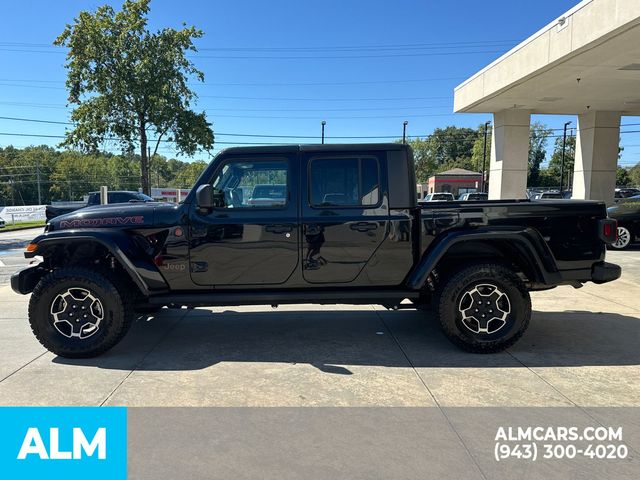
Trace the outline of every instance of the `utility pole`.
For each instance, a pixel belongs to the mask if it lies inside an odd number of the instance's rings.
[[[572,184],[573,176],[575,169],[575,146],[576,148],[574,129],[572,128],[570,132],[570,136],[573,140],[573,145],[570,149],[571,153],[572,153],[573,165],[572,169],[568,173],[567,186],[568,190],[571,184],[571,191],[572,189]]]
[[[36,166],[37,184],[38,204],[38,205],[42,205],[41,192],[41,184],[40,165],[40,161],[38,157],[36,160]]]
[[[405,120],[403,123],[403,138],[402,143],[405,144],[406,144],[406,128],[408,124],[408,121]]]
[[[325,134],[325,129],[326,121],[323,120],[321,123],[322,132],[321,135],[321,143],[324,144]]]
[[[151,170],[150,172],[151,164],[151,150],[149,145],[147,148],[147,170],[146,168],[147,174],[147,184],[149,187],[150,190],[151,188]]]
[[[564,175],[565,157],[565,150],[566,142],[567,128],[571,123],[571,121],[564,123],[563,143],[562,146],[561,169],[560,172],[560,188],[559,190],[562,195],[563,192],[563,179]]]
[[[481,192],[484,193],[485,191],[485,175],[486,161],[487,145],[488,129],[491,122],[487,121],[484,125],[484,137],[483,152],[482,175],[481,181],[482,183]]]

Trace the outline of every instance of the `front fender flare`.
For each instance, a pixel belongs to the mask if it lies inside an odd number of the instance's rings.
[[[169,289],[166,282],[154,264],[146,256],[129,235],[121,231],[115,231],[107,229],[84,229],[80,230],[65,230],[49,232],[36,237],[31,243],[39,245],[33,252],[25,252],[25,258],[40,256],[46,257],[47,253],[61,245],[68,245],[74,243],[96,242],[109,251],[120,264],[131,279],[138,287],[144,296],[148,296],[154,293],[161,293]]]

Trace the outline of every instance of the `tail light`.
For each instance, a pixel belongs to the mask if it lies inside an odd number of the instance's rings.
[[[599,221],[599,236],[601,240],[609,244],[617,242],[617,221],[613,219],[603,219]]]

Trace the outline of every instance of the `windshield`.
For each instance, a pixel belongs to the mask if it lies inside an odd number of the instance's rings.
[[[147,195],[142,193],[139,193],[135,195],[135,199],[141,201],[150,202],[148,201],[153,201],[155,200],[151,197]]]

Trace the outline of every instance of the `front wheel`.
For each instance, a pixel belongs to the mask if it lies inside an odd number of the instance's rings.
[[[439,318],[443,331],[452,343],[467,351],[474,353],[492,353],[501,351],[511,346],[521,337],[528,326],[531,315],[531,303],[529,294],[522,280],[510,269],[502,265],[489,263],[469,266],[451,275],[442,287],[439,304]]]
[[[132,310],[123,288],[119,289],[109,276],[83,267],[70,267],[56,270],[42,278],[32,293],[29,305],[29,322],[35,335],[42,345],[50,351],[60,356],[70,358],[83,358],[96,356],[113,347],[126,333],[132,323]]]

